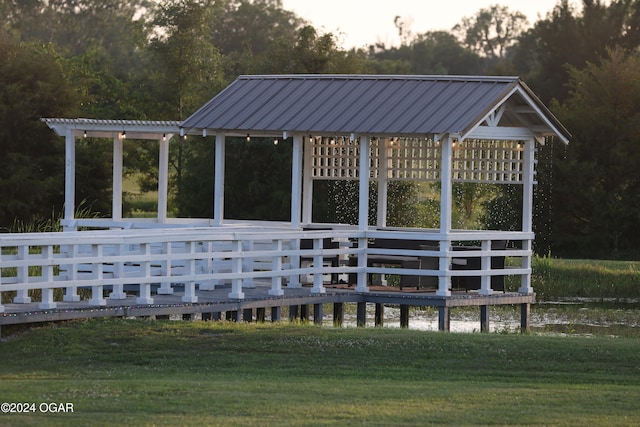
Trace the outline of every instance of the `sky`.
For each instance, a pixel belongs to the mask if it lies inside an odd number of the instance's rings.
[[[415,34],[439,30],[449,31],[465,17],[472,17],[481,9],[497,4],[508,7],[511,12],[519,11],[526,15],[531,25],[552,10],[559,0],[282,0],[283,8],[294,12],[300,17],[308,21],[321,33],[332,33],[337,36],[342,48],[348,49],[360,47],[365,48],[372,44],[382,42],[388,47],[399,45],[400,40],[394,22],[395,16],[400,16],[408,25],[409,30]]]

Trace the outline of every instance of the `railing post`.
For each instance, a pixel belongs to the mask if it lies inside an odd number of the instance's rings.
[[[149,243],[144,243],[140,245],[139,253],[144,255],[143,259],[140,264],[141,271],[142,281],[139,286],[139,296],[136,300],[136,304],[153,304],[154,301],[152,297],[151,299],[150,284],[149,280],[151,276],[150,262],[151,246]]]
[[[103,248],[102,244],[92,244],[92,281],[95,283],[92,287],[92,299],[88,302],[92,306],[100,306],[107,305],[103,295],[103,266],[102,262],[103,252]]]
[[[162,246],[164,249],[164,253],[166,256],[166,260],[161,263],[163,271],[162,274],[166,277],[172,277],[172,242],[167,242],[162,244]],[[160,286],[157,290],[157,294],[162,295],[169,295],[173,294],[173,289],[170,281],[165,281],[167,282],[162,282]]]
[[[450,258],[448,254],[450,250],[450,240],[444,240],[439,242],[439,251],[440,249],[439,264],[440,275],[438,278],[438,289],[436,293],[437,296],[451,296],[451,287],[450,264]]]
[[[234,275],[238,275],[238,277],[232,279],[232,291],[228,295],[229,298],[234,299],[244,299],[244,294],[242,290],[242,286],[243,280],[239,277],[243,270],[243,259],[240,255],[242,254],[243,248],[242,241],[238,240],[234,240],[232,244],[232,272]]]
[[[43,282],[49,284],[53,282],[53,249],[51,245],[42,246],[42,256],[43,260],[48,260],[47,264],[42,266],[42,276]],[[54,292],[53,288],[48,287],[42,289],[42,297],[39,306],[40,309],[53,309],[57,306],[53,299]]]
[[[491,256],[486,255],[486,251],[491,251],[491,241],[487,240],[483,240],[481,243],[481,247],[483,254],[481,258],[481,270],[484,272],[491,270]],[[481,275],[481,287],[478,292],[479,295],[490,295],[494,292],[491,287],[491,281],[492,277],[487,275]]]
[[[77,265],[78,245],[75,244],[71,245],[65,245],[64,250],[65,255],[68,259],[70,257],[75,260],[73,263],[65,265],[66,271],[66,277],[67,281],[75,281],[77,278]],[[77,292],[77,286],[69,286],[65,288],[65,293],[63,297],[63,302],[76,302],[80,301],[80,297]]]
[[[185,272],[186,276],[189,276],[189,279],[185,281],[185,287],[184,294],[181,300],[186,303],[195,303],[199,300],[195,293],[195,281],[193,277],[195,274],[195,263],[196,265],[195,252],[196,244],[192,241],[187,241],[186,244],[186,251],[187,259],[185,259]]]
[[[113,285],[112,291],[109,295],[109,299],[116,300],[121,300],[126,299],[126,295],[123,287],[123,283],[118,283]],[[122,261],[118,261],[113,263],[113,272],[114,278],[124,278],[124,266]],[[121,258],[125,255],[124,245],[120,244],[121,245],[115,245],[115,254]]]
[[[529,273],[522,275],[521,286],[518,292],[522,294],[533,294],[533,289],[531,285],[531,276],[532,258],[531,260],[532,243],[531,239],[523,240],[523,250],[527,252],[527,254],[522,256],[522,268],[529,270]]]
[[[252,272],[254,268],[254,257],[242,257],[243,263],[243,272]],[[254,241],[250,240],[244,240],[242,244],[243,251],[250,252],[254,252]],[[243,279],[243,288],[255,288],[255,283],[253,277],[248,277]]]
[[[18,259],[26,263],[22,266],[18,267],[17,272],[17,279],[18,283],[29,283],[29,268],[26,262],[29,256],[29,245],[18,246]],[[31,303],[31,297],[28,296],[28,289],[22,289],[17,291],[17,295],[13,300],[14,303],[22,304],[26,304]]]
[[[283,245],[281,240],[274,240],[272,244],[273,246],[274,255],[272,258],[272,271],[279,273],[277,276],[273,276],[271,279],[272,284],[271,288],[268,292],[269,295],[276,296],[280,296],[284,295],[284,291],[282,289],[282,277],[280,273],[282,270],[282,259],[281,254]]]
[[[300,239],[293,239],[290,241],[291,249],[293,254],[290,258],[290,268],[295,271],[300,268]],[[302,286],[300,282],[300,274],[296,273],[289,276],[289,282],[286,288],[301,288]]]
[[[314,272],[313,273],[313,287],[310,293],[324,293],[327,291],[323,286],[323,258],[321,252],[323,248],[323,239],[319,238],[313,238],[313,250],[318,252],[313,257]]]
[[[362,237],[358,239],[358,264],[357,283],[355,291],[360,292],[368,292],[369,290],[367,283],[367,251],[368,243],[366,238]]]

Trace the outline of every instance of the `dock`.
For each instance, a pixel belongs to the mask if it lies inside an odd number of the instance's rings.
[[[55,309],[41,309],[37,302],[17,304],[13,303],[5,304],[5,311],[0,314],[0,326],[18,324],[65,321],[79,319],[116,317],[127,318],[172,318],[193,319],[199,314],[202,320],[261,321],[268,319],[273,322],[282,321],[282,307],[288,307],[289,320],[311,320],[317,324],[322,324],[327,303],[332,307],[334,326],[343,326],[345,304],[355,304],[357,308],[357,325],[361,327],[367,326],[366,314],[368,305],[375,305],[375,326],[384,326],[384,307],[400,306],[400,323],[402,327],[409,327],[409,307],[438,307],[439,331],[449,331],[451,308],[480,306],[479,331],[488,332],[490,321],[490,307],[501,305],[519,305],[521,309],[521,330],[529,331],[530,305],[535,302],[535,294],[523,294],[511,292],[497,292],[490,295],[481,295],[476,292],[453,292],[448,296],[438,296],[435,291],[378,287],[371,287],[368,292],[359,292],[351,285],[327,285],[325,293],[314,293],[312,287],[283,288],[284,294],[280,296],[269,295],[270,283],[258,281],[253,288],[246,288],[244,299],[229,298],[230,285],[220,285],[212,290],[196,290],[197,303],[187,303],[183,301],[184,293],[180,286],[174,286],[174,291],[171,295],[153,294],[154,304],[137,304],[137,295],[131,293],[124,299],[108,299],[105,306],[92,306],[89,299],[76,302],[58,302]]]

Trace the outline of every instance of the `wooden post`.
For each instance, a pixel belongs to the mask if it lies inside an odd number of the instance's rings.
[[[365,327],[366,325],[366,303],[364,302],[358,302],[357,305],[357,326],[360,327]]]
[[[309,319],[309,305],[305,304],[304,304],[300,306],[300,320],[303,322],[307,322]]]
[[[490,320],[489,322],[490,307],[487,305],[481,305],[480,308],[480,328],[481,332],[489,332],[489,326]]]
[[[340,327],[343,325],[344,317],[344,303],[334,303],[333,306],[333,323],[335,327]]]
[[[530,303],[522,303],[521,306],[521,331],[524,332],[530,332]]]
[[[375,326],[378,327],[383,327],[384,325],[384,305],[380,303],[376,303],[375,306]]]
[[[314,324],[318,325],[322,325],[323,321],[323,304],[314,304],[314,311],[313,316],[314,320]]]
[[[298,318],[299,308],[297,305],[290,305],[289,308],[289,321],[294,321]]]
[[[400,324],[401,328],[408,328],[409,326],[409,306],[407,305],[400,305]]]
[[[439,309],[439,329],[440,331],[449,332],[450,330],[450,307],[445,306],[441,306],[437,309]]]
[[[271,308],[271,321],[274,322],[279,322],[281,319],[281,308],[280,306],[276,306]]]

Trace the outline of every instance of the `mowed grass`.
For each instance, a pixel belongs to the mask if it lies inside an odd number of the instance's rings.
[[[394,426],[443,424],[448,425],[640,425],[640,340],[631,338],[583,337],[507,334],[451,334],[398,329],[352,328],[337,329],[293,324],[236,324],[224,322],[198,322],[104,319],[45,326],[14,335],[0,345],[0,396],[4,402],[36,402],[73,403],[74,413],[0,414],[1,425],[133,425],[210,425],[217,426],[246,425],[267,426],[360,425]]]

